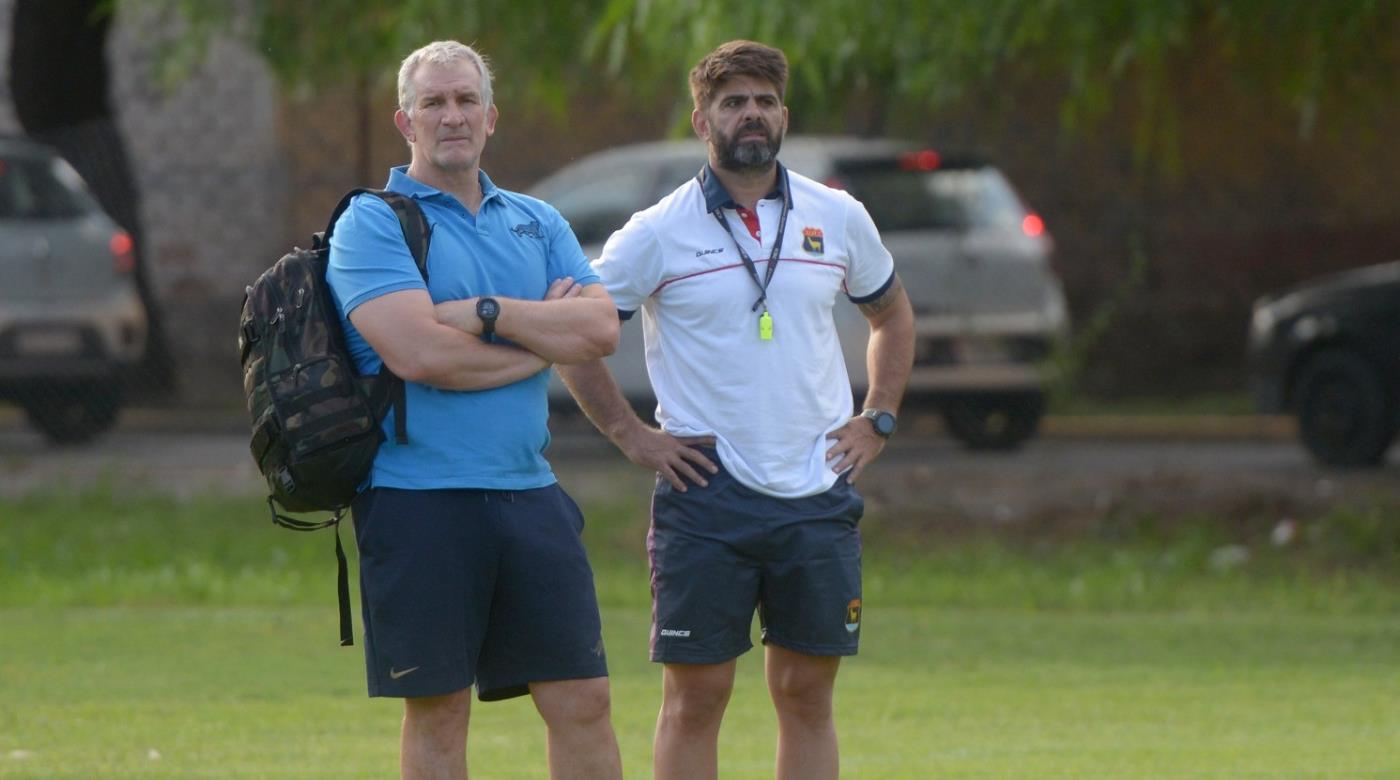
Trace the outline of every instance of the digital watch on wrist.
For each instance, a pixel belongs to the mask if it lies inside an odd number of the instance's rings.
[[[476,314],[482,323],[482,336],[489,340],[494,333],[496,321],[500,312],[500,305],[496,299],[489,297],[480,297],[476,304]]]
[[[877,409],[864,409],[860,415],[870,421],[876,433],[882,437],[887,439],[895,432],[897,419],[893,413]]]

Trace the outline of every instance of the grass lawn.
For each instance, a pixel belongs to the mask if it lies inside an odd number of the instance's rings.
[[[862,654],[843,665],[837,702],[845,778],[1400,778],[1400,588],[1392,568],[1394,511],[1378,509],[1338,516],[1308,530],[1313,549],[1275,554],[1245,538],[1215,538],[1202,530],[1125,538],[1015,547],[984,540],[916,549],[912,540],[870,534]],[[361,648],[337,648],[330,536],[292,534],[263,525],[256,500],[125,498],[94,494],[40,496],[0,505],[0,778],[379,778],[396,776],[399,703],[365,698]],[[585,506],[603,602],[617,726],[627,778],[650,778],[650,737],[659,694],[659,669],[644,660],[648,617],[645,568],[634,552],[638,519],[631,510]],[[545,778],[542,727],[527,700],[475,705],[471,743],[473,778]],[[740,679],[722,731],[721,778],[770,778],[775,727],[762,682],[760,653],[741,660]],[[1253,557],[1212,555],[1224,545],[1254,551]]]

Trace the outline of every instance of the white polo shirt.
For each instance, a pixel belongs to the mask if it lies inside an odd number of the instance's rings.
[[[845,192],[828,187],[778,166],[778,189],[756,205],[758,236],[752,235],[727,192],[708,168],[648,209],[637,213],[609,239],[594,267],[624,318],[642,309],[647,368],[658,403],[657,419],[663,429],[676,436],[715,436],[721,463],[739,482],[759,492],[780,497],[802,497],[826,492],[838,478],[826,463],[827,435],[853,415],[852,392],[832,315],[840,293],[857,304],[878,298],[894,280],[893,262],[864,206]],[[743,263],[735,243],[742,244],[763,280],[777,236],[785,197],[790,205],[781,248],[765,301],[773,324],[771,341],[760,338],[757,284]],[[731,231],[727,233],[711,212],[721,208]]]

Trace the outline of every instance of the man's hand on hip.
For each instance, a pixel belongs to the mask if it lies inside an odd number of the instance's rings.
[[[848,420],[844,425],[828,434],[828,439],[834,442],[827,452],[827,462],[834,472],[840,474],[845,473],[849,483],[854,483],[863,471],[883,450],[887,440],[876,432],[870,420],[860,415]]]
[[[708,483],[701,471],[713,474],[718,473],[718,466],[692,446],[713,441],[707,438],[678,438],[658,429],[639,424],[617,445],[634,464],[659,472],[678,492],[686,492],[687,480],[704,488]]]

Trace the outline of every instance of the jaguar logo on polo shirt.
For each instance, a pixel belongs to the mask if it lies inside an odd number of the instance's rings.
[[[804,227],[803,232],[802,248],[807,252],[811,254],[820,255],[824,254],[823,234],[821,228],[808,227]]]
[[[511,228],[511,231],[520,237],[529,237],[541,240],[544,238],[540,223],[536,220],[530,221],[532,222],[519,224]]]

